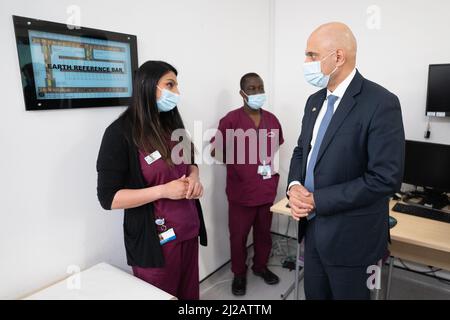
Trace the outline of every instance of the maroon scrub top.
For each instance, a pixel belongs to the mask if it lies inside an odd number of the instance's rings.
[[[218,130],[222,134],[224,143],[224,155],[232,144],[226,141],[226,129],[241,129],[245,131],[249,129],[253,129],[257,130],[258,136],[256,163],[251,163],[249,139],[245,139],[245,160],[242,165],[237,162],[238,159],[237,138],[234,138],[234,160],[233,164],[227,163],[227,180],[226,191],[229,201],[238,204],[246,206],[256,206],[271,203],[275,200],[279,178],[278,174],[272,175],[272,178],[264,180],[262,176],[256,172],[264,159],[267,165],[273,165],[271,159],[277,150],[272,145],[271,139],[278,139],[274,146],[280,146],[284,141],[281,126],[276,116],[265,110],[261,109],[261,119],[258,129],[248,114],[244,110],[244,106],[230,112],[220,120]],[[267,158],[263,159],[259,156],[259,131],[266,128],[268,134],[263,137],[267,147]],[[212,141],[214,147],[215,137]]]
[[[154,211],[155,218],[164,218],[167,229],[173,228],[176,235],[176,242],[189,240],[198,236],[199,234],[200,223],[195,200],[189,199],[174,200],[163,198],[153,202],[155,210]],[[180,178],[184,175],[189,176],[190,172],[190,164],[182,164],[170,166],[161,158],[149,164],[144,158],[149,155],[140,150],[139,153],[140,166],[145,180],[149,187],[165,184],[172,181]]]

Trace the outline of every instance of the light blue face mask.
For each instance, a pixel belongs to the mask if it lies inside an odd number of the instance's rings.
[[[180,99],[180,95],[172,92],[166,89],[161,89],[158,85],[157,88],[162,91],[160,92],[162,93],[160,97],[157,101],[157,106],[159,111],[162,112],[167,112],[173,110],[178,104]]]
[[[243,94],[247,97],[247,105],[251,108],[255,110],[257,110],[261,108],[264,104],[266,100],[266,94],[262,93],[263,94],[248,95],[243,91],[242,90]]]
[[[326,57],[319,61],[305,62],[303,66],[304,77],[308,83],[319,88],[323,88],[327,87],[330,77],[337,69],[337,67],[328,75],[323,74],[321,68],[321,62],[323,61],[333,54],[335,52],[332,52],[326,56]]]

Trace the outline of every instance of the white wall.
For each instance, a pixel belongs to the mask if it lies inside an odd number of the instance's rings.
[[[2,59],[2,113],[0,129],[0,183],[1,211],[0,238],[0,298],[17,298],[66,276],[67,266],[74,264],[84,269],[103,260],[127,270],[122,231],[122,211],[106,213],[101,209],[96,198],[96,175],[95,164],[101,137],[105,129],[125,108],[103,108],[37,112],[25,112],[12,19],[11,14],[65,23],[68,16],[65,11],[69,5],[75,4],[81,7],[81,26],[134,34],[138,37],[139,63],[152,59],[162,59],[174,64],[180,70],[179,79],[182,98],[180,110],[188,128],[192,130],[194,120],[202,120],[204,128],[216,126],[219,118],[242,102],[238,93],[239,79],[245,72],[254,71],[268,79],[271,66],[269,45],[270,37],[269,0],[241,0],[214,1],[202,0],[142,1],[134,0],[86,1],[17,0],[0,3],[0,32]],[[205,189],[203,204],[209,235],[209,247],[201,249],[200,271],[202,279],[229,259],[227,208],[225,196],[225,170],[221,167],[201,166],[201,176]]]
[[[302,71],[306,41],[311,32],[319,25],[331,21],[340,21],[348,24],[352,29],[358,41],[358,56],[357,67],[363,76],[380,84],[396,94],[401,101],[406,139],[424,140],[423,135],[426,127],[425,106],[428,65],[435,63],[450,63],[450,21],[448,17],[450,2],[446,0],[427,1],[423,0],[408,1],[404,0],[395,1],[381,0],[376,1],[360,0],[335,1],[327,0],[311,3],[303,1],[289,0],[275,1],[275,27],[274,36],[275,40],[274,65],[274,109],[282,124],[286,142],[281,151],[279,197],[282,197],[285,189],[290,158],[298,137],[305,103],[309,95],[317,90],[305,82]],[[450,144],[450,119],[433,119],[432,124],[431,142]],[[278,218],[274,219],[273,230],[284,234],[287,219]],[[380,29],[371,29],[367,26],[373,26],[375,10],[369,9],[375,3],[380,13]],[[289,234],[295,237],[296,229],[292,223]]]

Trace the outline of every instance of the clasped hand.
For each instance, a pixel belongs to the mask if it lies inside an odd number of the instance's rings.
[[[299,185],[295,185],[290,188],[288,192],[289,198],[289,204],[291,211],[291,216],[297,221],[301,218],[307,217],[314,209],[315,205],[313,193],[309,192],[304,186]]]

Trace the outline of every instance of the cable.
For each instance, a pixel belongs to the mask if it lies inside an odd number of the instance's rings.
[[[287,222],[286,230],[284,234],[280,234],[278,235],[282,237],[279,239],[274,241],[272,247],[272,251],[271,256],[285,256],[289,257],[290,255],[290,249],[289,242],[292,238],[288,236],[290,227],[291,219],[288,219],[288,224]],[[283,249],[286,248],[286,251]]]
[[[295,261],[296,257],[292,256],[289,256],[289,255],[282,252],[282,254],[275,254],[273,253],[276,249],[273,247],[278,246],[278,251],[284,251],[282,249],[281,242],[285,240],[283,239],[279,239],[275,241],[274,240],[272,247],[272,252],[271,256],[282,256],[281,261],[280,259],[280,264],[268,264],[267,267],[279,267],[283,268],[283,263],[288,259],[293,259],[289,261]],[[227,279],[216,282],[212,285],[204,290],[201,291],[200,294],[202,296],[207,292],[219,285],[225,283],[232,281],[234,280],[232,279]],[[290,240],[294,239],[287,236],[286,235],[286,241],[287,253],[289,253],[289,246],[290,248],[289,240]],[[246,260],[246,264],[249,265],[250,261],[253,258],[249,255],[248,255]],[[289,222],[288,224],[286,234],[287,235],[289,230]]]
[[[433,272],[433,277],[438,280],[438,281],[447,285],[450,285],[450,280],[444,279],[438,276],[437,276],[435,272],[440,271],[443,269],[438,269]]]
[[[288,240],[281,239],[275,240],[273,243],[271,256],[284,256],[282,257],[293,256],[289,254],[291,250],[295,250],[295,248],[290,244],[290,240],[293,240],[288,238],[286,239]]]
[[[445,285],[450,285],[450,281],[445,279],[443,279],[437,276],[435,276],[436,279],[442,283],[447,284]]]
[[[286,237],[288,236],[289,232],[289,230],[291,219],[288,219],[288,221],[286,231],[285,233]],[[289,238],[286,238],[287,255],[288,257],[289,255]]]
[[[431,130],[430,117],[428,117],[428,120],[426,130],[424,134],[424,138],[427,139],[429,139],[431,135]]]
[[[281,267],[282,269],[283,266],[279,264],[268,264],[267,267]]]
[[[291,219],[288,219],[287,227],[286,230],[285,235],[288,236],[289,229],[290,225]]]
[[[423,274],[432,274],[439,271],[442,271],[441,267],[434,270],[433,269],[429,267],[430,269],[430,271],[421,271],[415,270],[407,266],[405,262],[402,259],[398,258],[397,258],[404,267],[406,270],[415,272]],[[436,274],[435,276],[437,277]]]
[[[201,296],[218,285],[221,284],[228,282],[233,281],[233,279],[225,279],[227,280],[222,280],[215,283],[211,286],[204,290],[200,293]],[[248,265],[250,261],[251,257],[248,255],[247,254],[246,264]]]
[[[437,272],[444,270],[440,268],[433,269],[429,267],[432,270],[428,271],[421,271],[415,270],[406,265],[406,264],[402,259],[398,258],[395,258],[399,260],[405,270],[416,273],[431,277],[442,283],[447,284],[445,285],[450,285],[450,280],[445,279],[435,274]]]
[[[282,238],[275,241],[274,244],[273,252],[272,256],[281,256],[280,263],[280,267],[291,269],[286,265],[290,264],[295,265],[296,263],[296,255],[290,255],[290,251],[291,247],[290,242],[291,238],[285,235],[279,235],[282,237],[287,238],[285,239]],[[289,228],[289,224],[286,231],[286,234],[288,234]],[[286,250],[283,250],[282,246],[286,246]],[[275,252],[275,248],[279,248],[277,252]]]
[[[223,280],[216,283],[204,290],[199,294],[202,296],[207,292],[215,287],[220,284],[232,281],[234,279],[225,279],[227,280]]]

